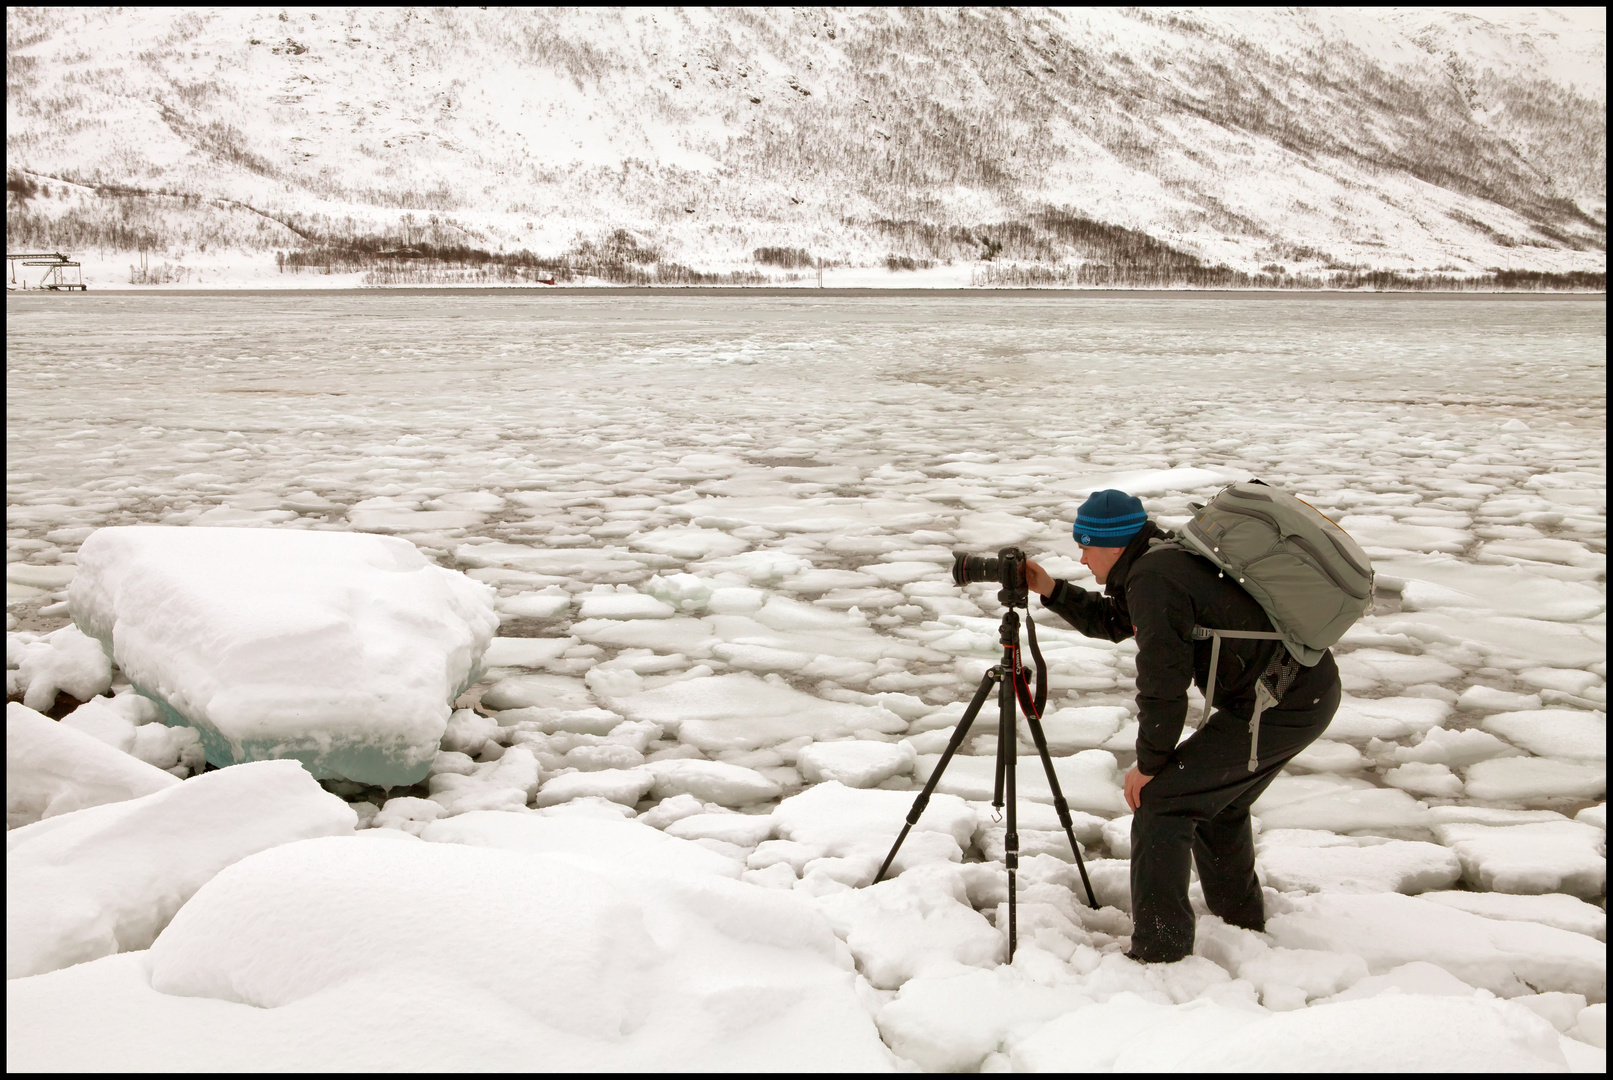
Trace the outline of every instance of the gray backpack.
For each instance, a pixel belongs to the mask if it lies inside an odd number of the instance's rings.
[[[1206,558],[1245,589],[1264,609],[1276,632],[1234,631],[1194,626],[1193,637],[1213,642],[1202,723],[1211,713],[1221,638],[1276,639],[1285,644],[1256,682],[1256,703],[1250,723],[1251,743],[1248,771],[1256,772],[1260,713],[1280,701],[1302,666],[1313,666],[1372,605],[1374,576],[1369,557],[1346,532],[1307,503],[1256,480],[1227,485],[1206,505],[1193,505],[1196,512],[1176,539],[1181,546]]]

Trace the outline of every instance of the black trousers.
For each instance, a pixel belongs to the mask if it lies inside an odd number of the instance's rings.
[[[1330,652],[1297,679],[1280,706],[1261,714],[1257,772],[1248,772],[1249,714],[1217,709],[1197,732],[1179,746],[1164,768],[1145,785],[1132,823],[1130,877],[1134,927],[1131,955],[1146,962],[1173,962],[1191,954],[1195,938],[1195,918],[1189,901],[1190,859],[1196,864],[1207,908],[1230,924],[1261,931],[1265,923],[1263,898],[1255,871],[1255,854],[1249,809],[1289,760],[1322,735],[1339,705],[1341,689],[1336,666]]]

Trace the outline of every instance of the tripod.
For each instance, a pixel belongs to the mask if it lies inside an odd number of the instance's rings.
[[[914,802],[903,827],[874,880],[881,881],[907,836],[921,817],[942,774],[969,731],[995,683],[998,689],[999,718],[992,806],[999,811],[1006,807],[1005,861],[1009,883],[1009,958],[1011,962],[1017,943],[1017,913],[1016,880],[1019,852],[1016,813],[1016,784],[1015,773],[1017,742],[1016,697],[1025,710],[1026,719],[1048,780],[1058,818],[1068,838],[1090,907],[1098,907],[1073,831],[1072,818],[1056,777],[1040,720],[1047,689],[1046,665],[1037,645],[1034,621],[1026,617],[1031,652],[1036,664],[1036,691],[1033,699],[1019,651],[1019,613],[1010,605],[1000,621],[1000,641],[1004,650],[1002,663],[986,672],[931,775]]]

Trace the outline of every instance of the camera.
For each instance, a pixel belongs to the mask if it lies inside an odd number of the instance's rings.
[[[958,587],[976,583],[996,583],[1001,586],[997,599],[1004,607],[1028,607],[1028,592],[1025,567],[1026,555],[1018,547],[1007,547],[1000,550],[997,557],[971,555],[961,551],[955,551],[951,577]]]

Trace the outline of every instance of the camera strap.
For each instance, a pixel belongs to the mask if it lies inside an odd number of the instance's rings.
[[[1046,701],[1048,685],[1047,667],[1040,651],[1037,640],[1034,621],[1027,612],[1025,619],[1031,654],[1034,660],[1036,673],[1036,685],[1034,701],[1031,697],[1029,688],[1024,677],[1023,666],[1015,674],[1016,691],[1022,706],[1028,714],[1040,720]]]

